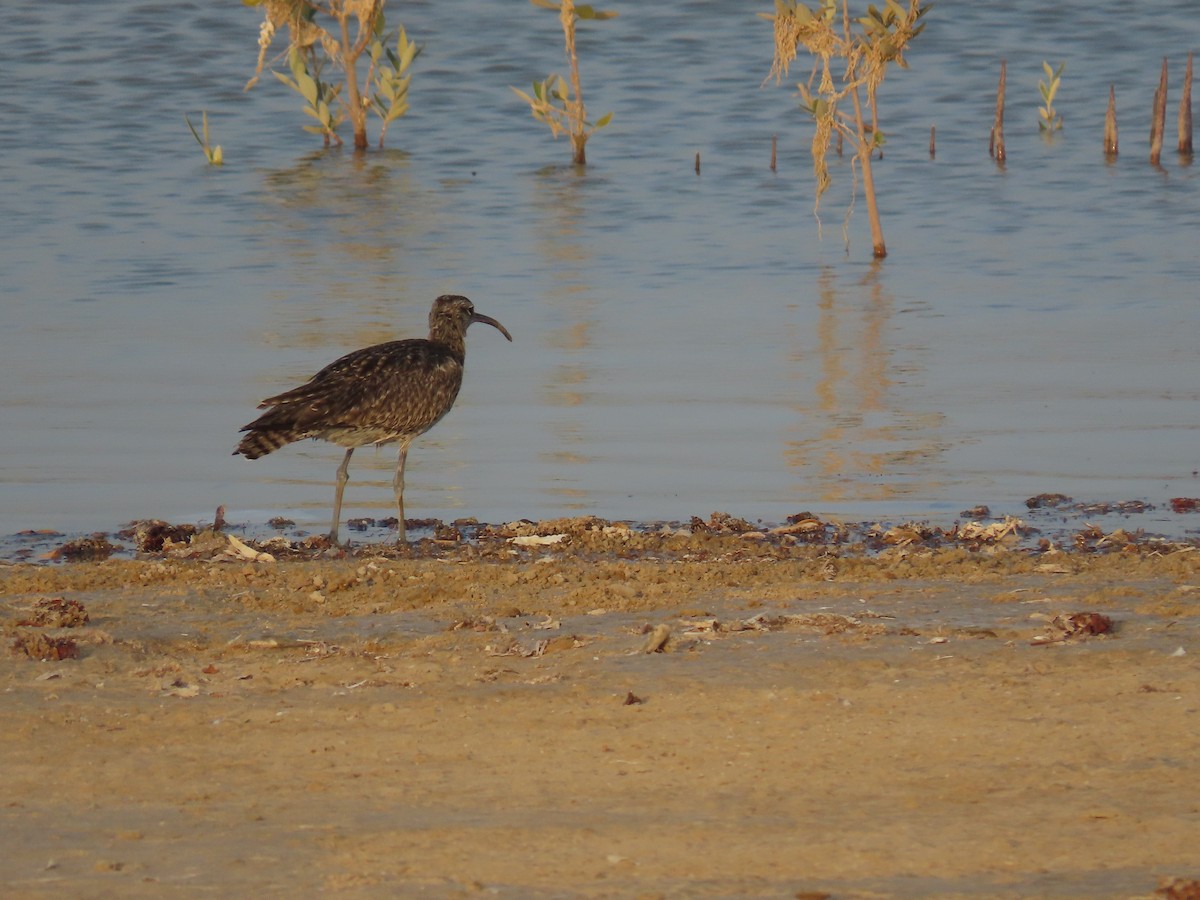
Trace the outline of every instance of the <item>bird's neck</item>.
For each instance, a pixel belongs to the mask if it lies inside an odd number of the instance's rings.
[[[461,360],[465,355],[465,335],[462,329],[450,323],[436,322],[431,323],[429,341],[444,346]]]

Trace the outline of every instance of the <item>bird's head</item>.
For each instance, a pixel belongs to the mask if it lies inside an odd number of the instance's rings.
[[[497,329],[511,342],[512,336],[501,323],[490,317],[476,312],[473,304],[467,297],[459,295],[441,295],[435,302],[430,313],[430,332],[433,339],[454,334],[461,336],[472,323],[476,322],[488,324]]]

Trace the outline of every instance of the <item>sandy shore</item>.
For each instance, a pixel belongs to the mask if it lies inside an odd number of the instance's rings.
[[[613,531],[543,543],[376,553],[367,547],[344,559],[148,558],[0,568],[0,612],[8,648],[0,663],[5,728],[0,733],[0,883],[6,896],[308,895],[330,890],[352,896],[671,897],[693,896],[976,897],[1153,897],[1163,878],[1200,878],[1200,561],[1195,548],[1128,545],[1111,553],[902,547],[871,554],[718,535],[637,544]],[[1106,634],[1070,616],[1087,611],[1112,622]]]

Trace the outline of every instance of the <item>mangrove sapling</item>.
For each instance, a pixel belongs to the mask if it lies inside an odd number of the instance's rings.
[[[1057,70],[1051,68],[1047,62],[1043,61],[1043,68],[1046,75],[1047,81],[1039,81],[1038,85],[1044,106],[1039,108],[1039,131],[1047,138],[1052,137],[1055,132],[1062,129],[1063,122],[1062,118],[1053,107],[1053,101],[1060,85],[1065,63],[1060,64]]]
[[[423,48],[408,39],[405,29],[400,27],[395,50],[385,46],[382,40],[374,40],[370,47],[371,66],[368,81],[375,87],[371,97],[371,107],[381,119],[379,146],[383,146],[388,125],[405,114],[409,108],[407,97],[412,76],[409,69]]]
[[[593,123],[588,122],[582,92],[575,38],[577,20],[605,20],[618,16],[616,12],[595,10],[591,5],[576,5],[573,0],[530,0],[535,6],[558,11],[563,32],[569,69],[569,82],[560,75],[552,74],[542,81],[532,83],[532,96],[514,87],[513,91],[529,103],[534,118],[548,125],[554,138],[565,133],[570,137],[573,162],[577,165],[586,165],[585,147],[591,133],[609,124],[612,118],[611,111]]]
[[[812,9],[797,0],[775,0],[775,12],[758,14],[774,25],[774,58],[769,77],[781,82],[802,44],[816,59],[807,83],[798,85],[804,110],[812,116],[816,124],[812,147],[816,192],[815,213],[819,208],[820,198],[831,182],[825,156],[834,137],[847,139],[854,150],[854,162],[861,170],[876,259],[887,255],[876,199],[871,164],[872,153],[884,144],[874,112],[877,89],[882,82],[889,62],[907,68],[903,53],[925,26],[918,23],[930,7],[917,0],[908,0],[907,8],[896,0],[887,0],[882,9],[869,4],[866,17],[851,19],[847,0],[817,0]],[[841,60],[840,86],[835,84],[832,61],[835,57]],[[841,113],[839,105],[848,99],[852,107],[852,114]],[[870,120],[865,116],[861,92],[865,91]]]
[[[199,134],[185,114],[185,121],[194,137],[202,148],[207,160],[210,165],[219,166],[223,164],[223,152],[221,146],[211,147],[209,137],[209,126],[206,111],[202,111],[202,132]]]
[[[408,112],[407,96],[411,75],[408,71],[422,48],[410,41],[403,27],[399,30],[392,50],[393,35],[385,33],[384,0],[242,0],[246,6],[263,6],[265,18],[260,27],[258,60],[255,74],[246,86],[247,91],[256,84],[266,63],[266,55],[279,28],[288,28],[287,58],[290,75],[274,72],[277,78],[301,95],[306,103],[305,113],[317,121],[304,129],[322,135],[326,144],[342,144],[337,128],[347,117],[352,124],[355,150],[364,150],[368,147],[367,118],[370,111],[381,117],[380,147],[390,123]],[[340,82],[323,80],[322,73],[330,64],[343,75]],[[365,58],[365,73],[358,69]]]
[[[304,48],[293,46],[289,49],[288,60],[292,77],[272,71],[276,78],[300,94],[306,102],[305,113],[316,120],[318,124],[303,126],[306,131],[322,135],[326,146],[332,142],[341,145],[342,141],[336,130],[344,116],[335,104],[341,86],[321,80],[321,62],[312,47]]]

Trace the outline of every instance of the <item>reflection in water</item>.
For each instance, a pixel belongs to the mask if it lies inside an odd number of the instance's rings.
[[[867,500],[880,501],[936,490],[939,482],[934,464],[940,450],[938,435],[943,415],[906,409],[904,405],[921,386],[914,370],[898,371],[889,341],[894,301],[880,280],[881,262],[872,261],[868,275],[856,284],[842,288],[833,269],[823,267],[817,281],[819,291],[816,357],[819,371],[812,389],[812,404],[797,404],[800,419],[798,430],[811,436],[789,441],[785,453],[789,466],[802,472],[805,495],[826,503]],[[809,351],[800,349],[792,356],[794,362],[805,361]]]
[[[586,273],[591,264],[591,255],[581,235],[585,211],[584,196],[586,172],[582,167],[547,167],[538,172],[532,201],[538,250],[553,276],[545,292],[547,300],[569,317],[565,325],[545,331],[545,345],[558,353],[563,362],[549,371],[542,392],[549,406],[576,409],[577,413],[555,417],[550,427],[553,449],[542,453],[539,458],[556,469],[558,474],[546,481],[545,491],[571,509],[586,509],[589,493],[580,487],[579,467],[593,460],[584,449],[589,443],[585,414],[577,411],[586,405],[591,372],[579,357],[591,348],[596,321],[594,294]],[[570,475],[563,472],[563,466],[571,467]]]
[[[270,258],[263,263],[275,267],[285,265],[307,289],[299,296],[293,287],[274,293],[271,299],[280,314],[270,319],[271,328],[286,327],[285,334],[273,333],[276,341],[284,346],[343,351],[396,337],[398,297],[410,300],[414,308],[426,309],[432,297],[408,296],[404,257],[437,226],[441,210],[437,192],[420,190],[410,172],[408,155],[397,149],[365,154],[334,151],[311,152],[289,167],[270,171],[264,178],[263,203],[257,211],[264,232],[260,250]],[[423,336],[423,317],[411,319],[419,328],[411,336]]]

